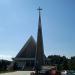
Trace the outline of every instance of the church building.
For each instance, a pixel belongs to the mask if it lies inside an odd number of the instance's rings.
[[[31,67],[32,68],[37,64],[41,66],[44,65],[45,61],[45,57],[46,59],[44,52],[43,41],[42,30],[41,17],[41,10],[43,10],[39,8],[38,11],[39,9],[39,13],[38,26],[37,39],[37,41],[34,40],[33,36],[30,36],[30,37],[23,47],[20,51],[16,56],[17,57],[13,58],[13,62],[17,63],[17,65],[20,69],[24,69],[28,67]]]

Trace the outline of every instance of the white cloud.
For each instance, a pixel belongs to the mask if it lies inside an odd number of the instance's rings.
[[[12,61],[12,56],[8,55],[0,55],[0,59],[3,59]]]

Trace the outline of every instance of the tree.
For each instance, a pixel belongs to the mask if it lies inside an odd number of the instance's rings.
[[[51,64],[52,65],[56,65],[59,70],[67,70],[69,68],[68,65],[68,59],[64,56],[54,55],[50,55],[52,56],[48,56],[48,60],[49,59],[51,60],[49,61]]]
[[[72,57],[71,57],[70,61],[69,65],[70,63],[70,68],[71,70],[75,70],[75,56],[74,56]]]

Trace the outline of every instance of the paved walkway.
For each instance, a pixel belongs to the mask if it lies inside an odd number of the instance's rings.
[[[31,75],[29,74],[33,71],[17,71],[15,72],[6,73],[0,74],[1,75]]]

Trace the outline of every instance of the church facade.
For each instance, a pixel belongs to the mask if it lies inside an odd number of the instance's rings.
[[[33,36],[30,37],[26,43],[22,48],[18,54],[17,54],[15,58],[13,58],[13,62],[16,62],[18,67],[18,68],[23,69],[27,68],[28,67],[32,68],[37,64],[41,66],[45,64],[45,57],[46,59],[44,52],[43,42],[42,29],[41,19],[41,15],[40,10],[43,10],[39,8],[38,11],[39,9],[39,14],[38,27],[37,37],[37,41],[34,40]]]
[[[16,56],[17,57],[13,58],[13,61],[16,62],[19,69],[23,69],[29,67],[33,68],[31,67],[33,67],[35,63],[35,59],[36,47],[36,43],[33,37],[31,36],[23,47],[20,51]]]

